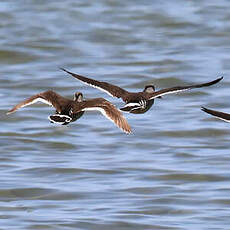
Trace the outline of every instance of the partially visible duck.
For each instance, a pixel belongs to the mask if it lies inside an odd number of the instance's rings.
[[[219,119],[223,120],[227,122],[230,122],[230,114],[214,110],[208,109],[204,107],[202,107],[201,110]]]

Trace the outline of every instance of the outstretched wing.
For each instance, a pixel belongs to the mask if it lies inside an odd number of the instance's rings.
[[[9,114],[10,114],[17,111],[19,109],[26,106],[33,104],[37,102],[41,102],[49,105],[55,107],[58,112],[61,112],[61,105],[59,105],[69,100],[65,98],[54,92],[50,90],[48,91],[47,91],[34,95],[27,99],[21,102],[15,106],[10,110],[6,113]]]
[[[81,75],[76,74],[66,70],[67,69],[61,68],[64,71],[68,73],[79,80],[86,84],[98,89],[105,92],[110,95],[110,96],[119,98],[123,98],[127,92],[127,91],[117,86],[110,84],[106,82],[99,81],[85,77]]]
[[[82,111],[86,111],[95,110],[100,111],[103,115],[114,123],[121,129],[125,132],[127,133],[131,133],[131,129],[127,121],[120,111],[111,103],[108,101],[102,98],[96,98],[94,99],[93,99],[85,101],[79,103],[74,106],[73,113],[76,113]]]
[[[160,96],[164,96],[163,95],[175,93],[183,91],[190,89],[197,88],[205,87],[213,85],[217,83],[224,78],[222,77],[219,78],[213,81],[202,84],[193,85],[187,86],[178,86],[170,88],[163,89],[156,92],[154,92],[150,94],[149,95],[149,100],[156,98]]]
[[[230,122],[230,114],[221,112],[215,110],[211,110],[204,107],[200,108],[205,112],[214,116],[219,119],[223,120],[227,122]]]

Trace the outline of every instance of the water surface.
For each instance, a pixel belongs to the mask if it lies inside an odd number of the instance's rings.
[[[0,88],[0,107],[1,117],[0,144],[1,148],[0,163],[0,229],[85,229],[94,230],[105,229],[118,230],[168,229],[172,230],[217,229],[229,229],[230,201],[230,157],[229,152],[230,128],[229,124],[212,118],[200,110],[201,105],[230,113],[229,90],[230,60],[229,56],[230,46],[230,6],[228,1],[153,1],[88,1],[69,1],[0,1],[0,63],[1,67]],[[61,71],[59,67],[100,80],[111,82],[131,91],[141,91],[146,84],[154,84],[157,89],[173,86],[210,81],[220,76],[224,76],[224,80],[217,85],[180,94],[164,96],[163,100],[156,100],[154,106],[146,113],[141,115],[125,114],[133,130],[133,134],[126,135],[97,112],[87,112],[82,118],[66,127],[50,124],[47,118],[54,110],[48,106],[40,104],[24,108],[9,116],[5,115],[6,111],[22,100],[36,93],[50,89],[54,90],[64,96],[72,98],[75,91],[81,91],[86,98],[103,97],[120,107],[123,102],[104,93],[84,85]]]

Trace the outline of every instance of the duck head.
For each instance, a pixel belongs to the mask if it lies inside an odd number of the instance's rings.
[[[154,85],[146,85],[143,91],[144,92],[150,93],[154,93],[155,91],[155,89]],[[163,98],[160,96],[158,97],[156,98]]]
[[[83,94],[80,92],[76,92],[74,95],[74,101],[78,102],[82,102],[83,100]]]

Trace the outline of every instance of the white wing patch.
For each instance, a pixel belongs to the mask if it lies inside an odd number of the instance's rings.
[[[104,116],[115,124],[126,133],[130,134],[128,133],[131,133],[126,130],[121,126],[118,126],[120,125],[116,123],[112,118],[107,115],[105,110],[103,108],[99,107],[92,107],[90,108],[84,108],[83,111],[94,111],[96,110],[101,112]],[[121,119],[120,117],[119,120]]]
[[[131,111],[128,112],[134,111],[132,110],[144,109],[141,107],[135,107],[129,110]]]
[[[178,93],[179,92],[189,90],[187,89],[180,89],[178,90],[174,90],[166,92],[152,96],[149,100],[156,98],[160,96],[166,95],[169,94]]]
[[[52,105],[53,104],[48,101],[42,98],[39,97],[37,98],[32,101],[21,106],[22,107],[23,107],[39,102],[41,102],[49,105],[52,106]]]
[[[230,120],[227,120],[223,118],[216,116],[212,115],[215,117],[226,122],[230,123]]]
[[[100,107],[92,107],[90,108],[84,108],[83,111],[96,111],[94,110],[99,111],[105,116],[105,117],[113,122],[115,121],[113,120],[106,114],[105,110]]]
[[[216,118],[224,121],[230,123],[230,120],[226,119],[223,118],[216,115],[210,113],[204,110],[203,111],[211,115]]]
[[[19,109],[26,106],[33,104],[37,102],[42,102],[51,106],[53,106],[51,105],[53,104],[48,101],[40,97],[38,97],[33,100],[26,103],[27,102],[22,102],[16,105],[14,108],[7,112],[7,114],[10,114],[15,112]]]
[[[130,103],[126,104],[123,108],[130,107],[134,107],[139,106],[140,108],[140,104],[138,103]]]
[[[138,103],[132,103],[132,102],[125,105],[125,106],[119,109],[123,112],[130,112],[134,110],[143,109],[147,108],[146,107],[146,101],[144,100],[142,100]],[[127,111],[126,108],[130,109]]]
[[[129,113],[134,110],[137,110],[143,108],[139,103],[129,103],[127,104],[123,107],[119,109],[120,111]]]
[[[113,95],[108,91],[98,86],[88,83],[84,81],[83,80],[84,83],[92,87],[100,90],[104,92],[113,97],[115,96]]]

